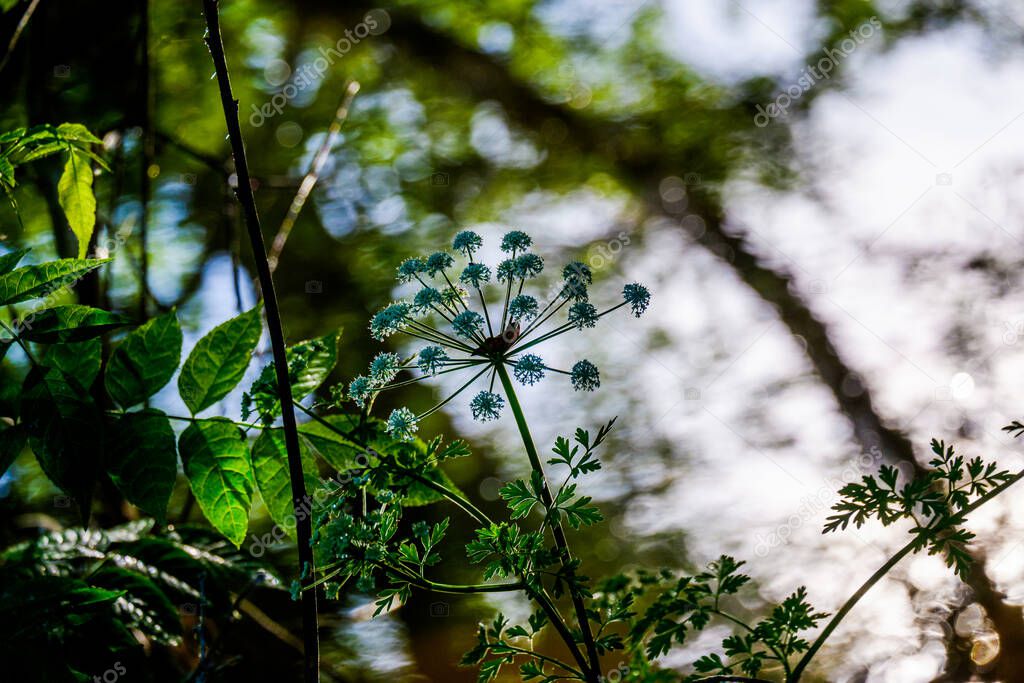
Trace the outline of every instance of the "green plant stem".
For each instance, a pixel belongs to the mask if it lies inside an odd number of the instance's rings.
[[[349,113],[353,100],[360,87],[358,82],[350,81],[347,85],[334,117],[294,197],[273,241],[268,257],[268,261],[271,272],[276,270],[282,251],[302,209],[306,204],[311,193],[329,156],[332,148]]]
[[[917,535],[872,574],[835,614],[793,669],[792,674],[786,679],[790,683],[796,683],[817,652],[846,616],[866,593],[906,556],[921,546],[921,535]],[[1024,477],[1024,469],[1014,475],[1002,485],[994,488],[963,509],[958,515],[962,518],[1004,491]]]
[[[520,582],[505,584],[449,584],[440,582],[436,582],[421,578],[420,581],[425,583],[426,588],[436,592],[455,594],[471,594],[505,592],[518,591],[523,589],[523,584]]]
[[[13,343],[17,343],[21,347],[30,363],[34,366],[39,366],[38,362],[33,355],[26,343],[6,324],[0,321],[0,327],[11,335]]]
[[[181,421],[193,423],[213,419],[229,422],[238,427],[246,429],[258,429],[262,430],[270,427],[266,425],[229,420],[220,417],[212,418],[204,418],[192,416],[181,416],[164,414],[165,417],[170,420]],[[130,413],[127,411],[117,410],[107,410],[106,413],[113,416],[122,416]]]
[[[6,52],[0,62],[0,71],[2,71],[9,61],[12,56],[20,38],[41,1],[39,0],[33,0],[22,16],[8,44]]]
[[[753,633],[754,629],[740,619],[728,613],[721,610],[716,606],[711,612],[743,628],[747,631]],[[788,663],[782,653],[774,647],[768,646],[774,656],[767,658],[778,660],[782,665],[787,676],[789,675],[789,668]]]
[[[414,574],[403,568],[389,565],[382,565],[401,576],[403,581],[407,581],[424,589],[449,594],[476,594],[518,591],[524,589],[525,585],[520,581],[504,584],[451,584],[433,581]]]
[[[519,576],[522,590],[543,609],[553,627],[568,646],[571,653],[584,672],[589,671],[587,661],[576,645],[571,634],[551,600],[547,595],[532,588]],[[469,500],[441,484],[430,480],[404,468],[400,468],[405,474],[414,478],[438,493],[464,511],[480,524],[493,525],[493,521]],[[296,401],[295,405],[304,413],[331,431],[348,440],[352,440],[349,435]],[[369,450],[379,457],[381,455],[357,443],[359,447]]]
[[[411,470],[401,467],[394,463],[390,463],[404,474],[412,478],[438,493],[463,510],[481,524],[493,525],[493,521],[470,501],[458,493]],[[304,406],[296,400],[295,405],[305,414],[329,430],[348,440],[352,440],[349,435]],[[360,444],[355,444],[382,459],[382,455]]]
[[[233,95],[219,23],[218,0],[202,0],[207,30],[206,42],[214,64],[228,136],[234,159],[237,182],[236,195],[241,206],[250,241],[265,309],[267,325],[273,353],[278,396],[281,410],[293,507],[295,511],[299,580],[303,586],[314,581],[315,567],[312,545],[312,519],[302,512],[307,499],[297,426],[293,404],[283,327],[249,173],[238,114],[238,102]],[[304,656],[304,680],[308,683],[319,683],[319,654],[317,596],[315,590],[301,591]]]
[[[497,362],[496,369],[515,419],[529,459],[532,469],[539,474],[542,483],[541,497],[546,509],[551,510],[553,506],[553,501],[540,459],[521,406],[516,395],[511,379],[503,362]],[[570,586],[569,591],[586,649],[589,662],[588,681],[597,681],[600,668],[600,661],[582,597]],[[550,524],[563,568],[574,574],[571,567],[572,559],[565,534],[560,522],[556,520]]]
[[[552,625],[565,643],[584,674],[584,681],[597,680],[599,673],[596,669],[592,671],[585,657],[578,647],[572,635],[550,597],[546,593],[532,589],[527,585],[524,589],[528,597],[538,603],[544,611]]]
[[[520,653],[542,660],[573,674],[582,680],[585,676],[582,672],[555,658],[549,657],[531,650],[510,645],[506,645],[507,649]]]

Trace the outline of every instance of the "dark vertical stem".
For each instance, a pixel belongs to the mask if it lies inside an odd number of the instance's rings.
[[[307,588],[315,579],[310,515],[304,513],[309,499],[305,488],[296,421],[293,405],[281,318],[249,175],[238,115],[238,102],[233,97],[219,24],[218,0],[202,0],[208,32],[206,39],[215,67],[237,178],[237,194],[248,232],[266,312],[268,330],[271,341],[285,440],[296,525],[300,575],[304,652],[304,681],[314,683],[319,682],[318,626],[316,590]]]
[[[139,291],[138,314],[140,323],[147,318],[148,282],[148,213],[151,188],[150,168],[155,154],[155,138],[153,129],[151,73],[150,60],[149,0],[140,0],[139,26],[140,40],[140,113],[142,133],[142,156],[140,166],[140,198],[141,210],[139,232],[140,253],[139,264]]]
[[[518,426],[532,469],[540,474],[542,483],[541,496],[545,508],[550,510],[553,506],[553,501],[539,456],[523,412],[506,368],[502,362],[497,362],[495,367]],[[600,661],[582,597],[570,586],[569,591],[583,638],[589,660],[588,681],[597,681],[600,673]],[[564,531],[558,519],[551,522],[551,527],[562,565],[571,571],[572,558]]]

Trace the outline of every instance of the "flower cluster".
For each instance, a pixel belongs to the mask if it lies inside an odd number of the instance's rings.
[[[370,334],[380,342],[399,332],[427,343],[418,353],[405,360],[392,352],[377,354],[366,375],[351,380],[347,396],[363,408],[378,392],[447,373],[464,372],[471,376],[458,390],[420,415],[404,407],[393,411],[388,420],[388,430],[395,438],[412,439],[419,421],[436,411],[481,379],[490,385],[469,401],[473,417],[481,422],[498,418],[507,400],[493,390],[498,377],[507,395],[512,391],[507,366],[520,384],[533,385],[550,373],[566,375],[575,391],[592,391],[600,386],[599,369],[588,360],[579,360],[569,371],[551,367],[529,349],[567,332],[595,327],[600,318],[626,305],[634,316],[640,317],[650,304],[650,292],[637,282],[623,286],[622,301],[601,312],[589,300],[588,288],[594,282],[590,267],[575,261],[564,266],[556,293],[543,306],[536,297],[523,291],[528,281],[536,279],[544,270],[544,259],[530,251],[533,239],[519,230],[504,234],[500,247],[505,257],[493,268],[475,259],[484,242],[478,233],[466,230],[455,235],[451,249],[466,260],[459,271],[454,254],[441,250],[423,258],[407,258],[397,269],[397,280],[402,283],[417,283],[420,287],[410,301],[395,301],[372,316]],[[489,309],[485,292],[489,287],[503,292],[500,314],[496,305]],[[565,322],[543,327],[565,308]],[[413,373],[410,378],[395,381],[401,372]]]

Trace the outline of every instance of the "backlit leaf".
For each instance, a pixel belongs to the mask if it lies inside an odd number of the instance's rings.
[[[227,420],[215,418],[195,421],[179,437],[179,449],[187,478],[198,503],[210,523],[238,547],[243,542],[247,528],[253,490],[253,477],[247,447],[238,428]]]

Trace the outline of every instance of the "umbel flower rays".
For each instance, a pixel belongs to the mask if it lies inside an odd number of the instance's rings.
[[[588,360],[579,360],[568,370],[549,367],[533,348],[570,331],[596,327],[600,318],[627,305],[635,317],[642,315],[650,303],[650,292],[637,283],[624,285],[621,301],[601,312],[589,301],[588,288],[594,280],[589,266],[576,261],[563,266],[560,280],[544,303],[525,291],[528,283],[543,272],[544,260],[530,250],[532,239],[520,230],[505,233],[500,246],[505,258],[493,268],[475,259],[484,241],[477,233],[467,230],[456,234],[451,249],[465,262],[459,267],[452,252],[440,251],[423,258],[408,258],[396,269],[399,282],[414,283],[420,287],[411,300],[395,301],[375,314],[370,324],[371,336],[380,341],[400,332],[426,343],[418,353],[404,359],[391,352],[380,353],[372,362],[367,374],[350,381],[348,396],[362,408],[380,392],[448,373],[466,373],[467,379],[458,389],[431,408],[417,415],[405,407],[394,410],[388,420],[388,429],[395,438],[411,439],[421,421],[482,380],[488,384],[468,402],[474,419],[485,421],[498,418],[510,393],[509,369],[517,382],[532,386],[550,373],[566,375],[576,391],[591,391],[601,386],[598,368]],[[500,288],[503,293],[501,307],[488,307],[486,289]],[[496,379],[500,380],[507,397],[494,392]],[[412,378],[398,378],[402,372],[413,372]]]

